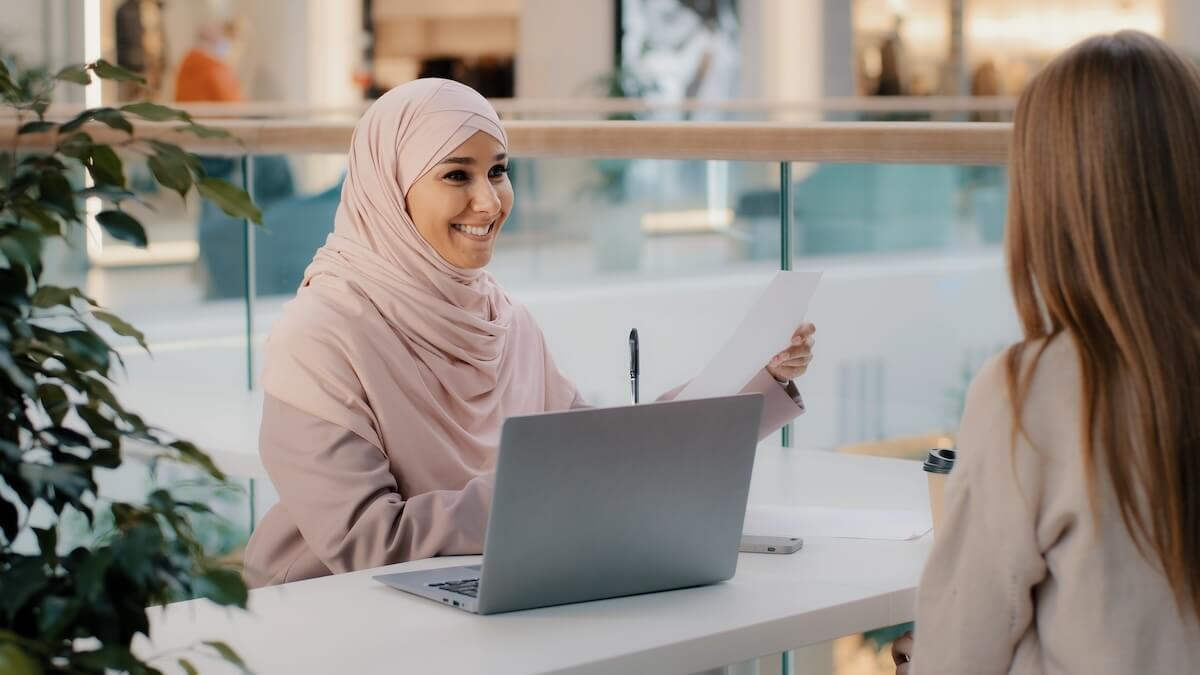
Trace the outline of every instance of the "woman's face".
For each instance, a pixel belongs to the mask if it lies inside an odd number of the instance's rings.
[[[472,269],[484,267],[492,257],[495,239],[511,210],[513,201],[513,190],[507,174],[508,160],[504,146],[490,135],[480,130],[412,185],[406,197],[408,211],[421,236],[448,262],[459,267]]]

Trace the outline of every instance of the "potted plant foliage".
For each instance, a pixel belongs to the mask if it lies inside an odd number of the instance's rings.
[[[152,445],[160,457],[189,464],[215,480],[225,480],[210,458],[192,444],[155,427],[123,406],[114,394],[111,378],[121,359],[109,342],[115,334],[146,344],[142,333],[97,305],[79,289],[51,285],[44,277],[43,248],[52,240],[69,237],[86,223],[83,199],[103,200],[94,220],[112,236],[142,247],[147,243],[144,226],[124,208],[139,198],[129,187],[119,152],[143,154],[155,182],[185,198],[194,189],[230,214],[259,222],[262,216],[243,190],[206,175],[197,158],[177,145],[137,135],[133,120],[173,123],[178,131],[205,137],[229,136],[224,131],[197,124],[185,112],[146,102],[88,109],[66,120],[47,120],[50,93],[56,81],[87,85],[95,77],[123,82],[141,78],[104,61],[66,68],[52,77],[19,77],[0,61],[0,94],[9,121],[16,119],[17,130],[10,148],[0,148],[0,554],[0,673],[158,673],[130,648],[135,636],[149,632],[146,608],[176,598],[203,597],[223,605],[245,607],[247,591],[238,570],[222,565],[205,553],[191,524],[194,515],[210,513],[206,504],[178,499],[164,489],[155,489],[140,503],[110,502],[99,497],[96,473],[121,466],[123,446],[131,442]],[[94,524],[101,515],[112,527],[86,546],[67,547],[59,532],[67,515]],[[208,642],[195,646],[242,667],[239,657],[223,642]],[[116,130],[116,141],[99,143],[88,130],[107,127]],[[180,668],[195,673],[187,658],[178,658]],[[37,144],[21,143],[25,138],[44,140]]]

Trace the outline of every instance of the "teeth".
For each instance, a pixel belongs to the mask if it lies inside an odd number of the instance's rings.
[[[467,226],[459,224],[451,224],[454,228],[474,236],[486,236],[490,231],[492,224],[485,226],[475,227],[477,226]]]

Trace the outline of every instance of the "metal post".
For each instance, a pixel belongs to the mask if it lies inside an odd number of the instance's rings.
[[[253,357],[254,343],[254,306],[256,294],[256,274],[254,224],[248,218],[243,219],[244,233],[245,293],[247,390],[254,390],[254,361]],[[254,181],[252,172],[254,165],[252,156],[243,155],[241,159],[242,187],[253,200]]]
[[[792,270],[793,259],[792,242],[792,236],[794,216],[792,202],[792,165],[790,161],[780,162],[780,240],[781,244],[780,261],[780,270]],[[793,425],[789,422],[781,430],[781,445],[786,448],[792,447],[793,437]],[[787,664],[788,656],[785,652],[784,659]]]
[[[249,520],[248,533],[253,534],[256,524],[256,482],[254,478],[249,478],[248,483]]]

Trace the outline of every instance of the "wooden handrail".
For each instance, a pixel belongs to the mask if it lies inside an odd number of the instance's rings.
[[[751,99],[712,101],[689,99],[671,102],[632,98],[581,98],[559,99],[507,98],[489,99],[496,111],[505,116],[519,115],[588,114],[604,115],[624,113],[692,112],[744,113],[862,112],[875,114],[924,112],[933,113],[996,113],[1011,112],[1015,107],[1016,99],[1012,97],[952,97],[938,96],[920,97],[906,96],[902,97],[831,97],[816,99],[779,100]],[[174,107],[184,109],[197,118],[304,118],[341,116],[358,117],[370,102],[365,101],[357,104],[341,105],[318,105],[284,102],[194,103],[170,103]],[[55,104],[48,110],[51,117],[67,118],[83,109],[76,105]]]
[[[698,123],[620,122],[554,122],[506,121],[510,153],[518,157],[553,158],[633,158],[756,161],[782,161],[856,163],[1004,164],[1012,125],[1007,123],[861,122],[796,124],[756,122]],[[175,130],[175,124],[139,123],[136,130],[139,137],[165,139],[198,153],[227,154],[346,153],[353,127],[351,122],[256,120],[218,120],[210,123],[228,130],[233,140],[203,139]],[[0,147],[49,148],[56,141],[52,134],[28,134],[16,137],[16,120],[0,120]],[[117,144],[129,139],[124,133],[91,122],[84,129],[98,141]]]

